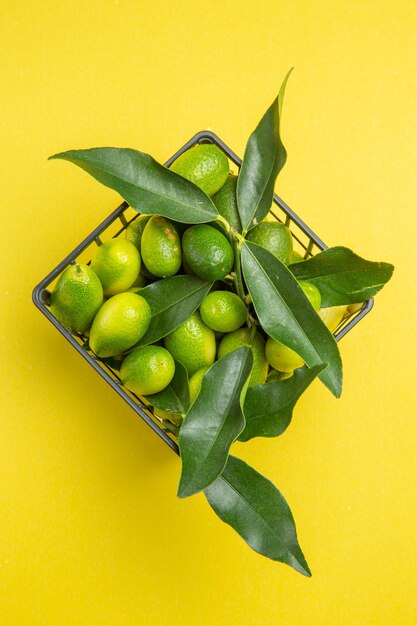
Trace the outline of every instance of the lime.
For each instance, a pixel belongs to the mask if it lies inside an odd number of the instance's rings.
[[[51,311],[61,324],[69,330],[81,333],[86,331],[103,302],[103,291],[101,283],[95,272],[89,266],[76,264],[68,267],[61,275],[54,290],[51,294]]]
[[[181,250],[180,239],[175,227],[169,220],[163,217],[155,215],[149,219],[144,229],[141,242],[141,252],[144,264],[151,273],[158,277],[164,277],[171,276],[177,273],[181,265]]]
[[[203,322],[209,327],[216,331],[223,332],[231,332],[238,329],[245,323],[247,316],[247,308],[239,296],[234,293],[227,291],[213,291],[205,297],[200,306],[200,312]]]
[[[301,288],[315,310],[318,311],[321,305],[321,296],[320,292],[316,286],[308,281],[303,281],[298,281]]]
[[[232,248],[229,242],[225,236],[215,228],[206,224],[195,225],[186,230],[183,236],[183,250],[186,261],[191,271],[204,280],[212,281],[221,279],[231,271],[233,264],[234,256]]]
[[[151,217],[150,215],[140,214],[134,221],[130,222],[125,231],[125,238],[129,241],[141,252],[141,240],[144,228]]]
[[[90,333],[90,347],[97,356],[106,357],[119,355],[136,344],[145,333],[149,326],[151,315],[150,307],[145,299],[136,293],[126,292],[111,297],[102,305],[94,319]]]
[[[340,305],[342,306],[337,306],[322,308],[318,311],[318,314],[322,320],[329,330],[333,333],[342,320],[346,314],[348,308],[344,305]]]
[[[214,362],[216,350],[216,344],[213,330],[207,327],[203,322],[198,312],[195,312],[182,324],[175,330],[164,338],[164,342],[165,346],[176,360],[180,361],[184,365],[190,377],[196,371],[205,366],[209,366]]]
[[[246,238],[250,241],[266,249],[282,262],[287,265],[290,261],[293,249],[293,241],[291,232],[287,226],[277,221],[273,222],[262,222],[249,231]]]
[[[131,287],[138,276],[141,264],[140,254],[134,245],[125,239],[115,238],[106,242],[99,247],[91,261],[91,266],[98,276],[103,286],[103,291],[105,296],[111,296],[122,292]]]
[[[259,332],[256,332],[252,340],[252,345],[253,365],[251,374],[249,380],[249,386],[251,386],[264,383],[268,372],[268,363],[265,356],[265,340]],[[236,350],[243,346],[249,346],[250,337],[252,332],[250,328],[245,327],[225,335],[220,342],[218,350],[218,358],[220,359],[227,354]]]
[[[229,163],[227,157],[224,152],[214,144],[199,144],[194,146],[179,156],[170,167],[170,169],[200,187],[207,195],[211,196],[221,188],[226,181],[229,171]]]
[[[281,372],[291,372],[295,369],[304,366],[304,360],[293,350],[281,343],[269,337],[266,343],[265,352],[268,361],[273,368]]]
[[[242,228],[237,206],[236,194],[237,176],[233,174],[229,174],[229,175],[221,189],[213,195],[212,199],[219,213],[224,217],[231,227],[233,228],[240,233]]]
[[[291,265],[300,262],[304,260],[304,258],[298,251],[294,250],[293,250],[291,254],[291,259],[290,257],[289,265]]]
[[[144,276],[142,272],[140,272],[129,290],[131,290],[145,287],[148,283],[148,279]]]
[[[162,391],[171,381],[174,375],[175,369],[175,364],[173,359],[169,352],[161,346],[150,345],[148,346],[138,347],[128,354],[124,360],[121,367],[120,372],[121,379],[124,385],[131,391],[139,395],[151,395]]]
[[[192,404],[199,393],[204,375],[210,367],[206,366],[198,370],[191,376],[189,380],[190,398],[190,404]]]

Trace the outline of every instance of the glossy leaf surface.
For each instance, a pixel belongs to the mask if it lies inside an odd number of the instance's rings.
[[[241,460],[233,456],[229,456],[227,463],[220,477],[204,491],[209,503],[220,519],[236,530],[253,550],[273,560],[287,564],[305,576],[311,576],[310,570],[298,542],[294,520],[289,507],[280,491],[266,478]]]

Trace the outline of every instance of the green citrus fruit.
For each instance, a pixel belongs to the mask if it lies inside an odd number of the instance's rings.
[[[119,355],[135,345],[145,333],[149,326],[151,315],[150,307],[145,299],[136,293],[126,292],[114,296],[108,299],[102,306],[95,317],[90,332],[90,347],[98,357],[106,357]]]
[[[197,144],[178,157],[170,167],[170,169],[200,187],[206,194],[210,196],[217,192],[223,185],[227,178],[229,171],[229,163],[227,157],[223,151],[214,144]]]
[[[103,286],[103,291],[105,296],[111,296],[122,292],[130,288],[138,276],[141,264],[140,254],[134,245],[125,239],[115,238],[106,242],[99,247],[91,261],[91,266],[98,276]]]
[[[237,176],[233,174],[229,174],[229,175],[221,189],[213,195],[212,199],[218,211],[234,229],[240,232],[242,228],[237,206],[236,194]]]
[[[291,254],[291,259],[290,257],[289,265],[294,264],[300,262],[304,260],[304,258],[298,251],[294,250],[293,250]]]
[[[165,337],[164,344],[174,358],[182,363],[187,370],[190,377],[196,371],[205,366],[209,366],[214,362],[216,350],[216,344],[213,330],[207,327],[203,322],[198,312],[194,312],[187,320],[171,333]]]
[[[308,281],[303,281],[298,281],[301,288],[315,310],[318,311],[321,305],[321,296],[320,292],[316,286]]]
[[[181,265],[181,248],[180,239],[175,227],[169,220],[163,217],[156,215],[150,218],[143,231],[141,243],[141,252],[143,261],[147,269],[153,274],[158,277],[166,277],[171,276],[177,273]]]
[[[206,366],[198,370],[191,376],[189,380],[190,400],[190,404],[192,404],[199,393],[204,375],[210,367]]]
[[[139,395],[151,395],[162,391],[171,381],[174,375],[175,369],[175,364],[173,359],[169,352],[161,346],[150,345],[148,346],[138,347],[128,354],[124,360],[121,367],[120,372],[121,379],[124,385],[131,391]]]
[[[281,372],[291,372],[295,369],[304,366],[304,360],[293,350],[281,343],[269,337],[266,343],[265,352],[268,361],[273,368]]]
[[[229,242],[225,236],[215,228],[206,224],[202,224],[192,226],[184,233],[182,242],[183,246],[183,252],[187,263],[191,271],[204,280],[212,281],[221,279],[231,271],[233,264],[234,256],[232,248]]]
[[[268,371],[268,363],[265,356],[265,341],[261,334],[256,332],[252,341],[252,345],[253,365],[251,374],[249,380],[249,386],[265,383]],[[227,354],[236,350],[243,346],[249,346],[249,342],[251,334],[251,328],[245,327],[225,335],[220,342],[218,349],[218,358],[220,359]]]
[[[234,293],[227,291],[213,291],[205,297],[200,306],[200,312],[203,322],[209,327],[216,331],[223,332],[231,332],[238,329],[245,323],[247,316],[247,308],[239,296]]]
[[[318,314],[327,327],[333,333],[337,327],[340,323],[347,312],[347,308],[344,304],[340,306],[337,306],[322,308],[318,311]]]
[[[51,310],[55,317],[69,330],[81,333],[87,330],[96,314],[103,302],[103,291],[101,283],[94,271],[88,265],[77,265],[70,265],[61,275],[54,290],[51,294]]]
[[[273,222],[262,222],[249,231],[246,238],[250,241],[269,251],[282,262],[287,265],[290,261],[293,249],[293,241],[291,232],[287,226],[277,221]]]
[[[141,214],[134,221],[130,222],[125,231],[125,238],[129,241],[141,252],[141,240],[144,228],[151,217],[151,215]]]

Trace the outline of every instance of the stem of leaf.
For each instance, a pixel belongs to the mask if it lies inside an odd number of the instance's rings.
[[[246,296],[243,286],[243,280],[241,266],[241,243],[237,237],[234,237],[233,242],[234,251],[235,259],[235,269],[234,280],[236,291],[240,298],[244,301]]]

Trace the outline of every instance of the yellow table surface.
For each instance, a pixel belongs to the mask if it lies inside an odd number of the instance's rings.
[[[2,3],[0,23],[1,259],[0,563],[0,626],[256,625],[409,626],[417,624],[416,477],[415,345],[417,93],[417,4],[410,0],[219,2],[19,0]],[[118,196],[66,162],[47,162],[48,155],[65,149],[109,145],[138,148],[163,161],[198,130],[210,127],[241,155],[248,136],[275,95],[288,68],[294,64],[284,106],[283,134],[289,157],[276,189],[329,245],[345,244],[369,259],[390,261],[397,265],[393,280],[376,299],[375,308],[341,343],[345,377],[343,397],[337,401],[317,382],[298,404],[292,425],[283,437],[235,446],[235,452],[273,480],[286,496],[296,519],[300,542],[313,572],[311,580],[253,553],[233,531],[217,519],[202,495],[183,501],[176,499],[179,460],[70,346],[31,303],[31,288],[119,203]]]

